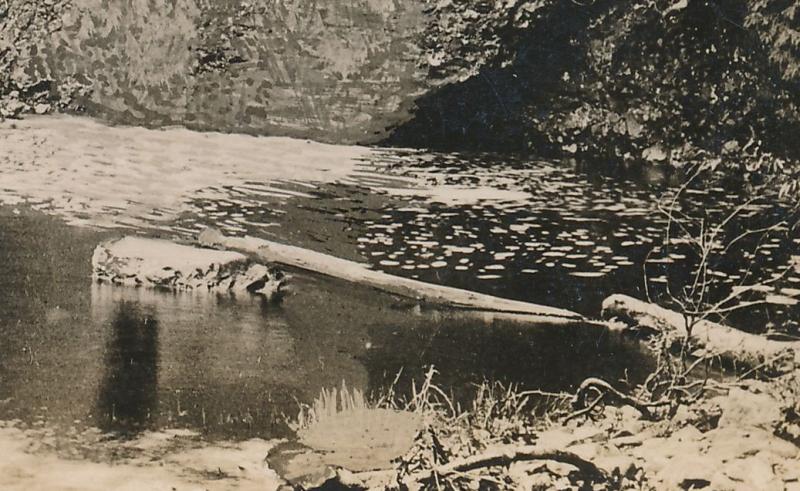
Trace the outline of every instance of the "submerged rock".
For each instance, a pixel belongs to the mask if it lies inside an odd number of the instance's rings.
[[[97,246],[92,256],[93,278],[98,281],[122,285],[179,290],[192,290],[226,292],[248,292],[261,294],[270,299],[280,298],[286,277],[279,270],[249,261],[245,255],[237,252],[214,250],[182,245],[167,241],[134,237],[126,237],[103,243]]]

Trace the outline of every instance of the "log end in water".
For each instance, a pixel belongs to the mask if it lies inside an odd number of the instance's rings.
[[[800,341],[779,341],[770,339],[764,336],[745,332],[726,325],[706,320],[696,322],[691,331],[692,346],[698,348],[707,356],[717,356],[737,366],[742,366],[751,368],[768,364],[778,371],[785,372],[793,370],[800,365]],[[663,333],[681,338],[687,335],[686,324],[683,315],[677,312],[621,294],[615,294],[604,300],[602,308],[604,318],[614,317],[652,332]]]

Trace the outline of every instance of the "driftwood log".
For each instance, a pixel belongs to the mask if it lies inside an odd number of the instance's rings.
[[[567,310],[507,299],[451,287],[433,284],[393,275],[370,269],[368,265],[297,247],[251,237],[227,237],[213,229],[208,229],[199,236],[200,244],[209,247],[216,247],[256,255],[259,259],[270,263],[283,265],[308,271],[371,287],[389,293],[440,307],[506,314],[527,322],[553,324],[584,324],[588,322],[582,315]]]
[[[710,356],[717,356],[729,362],[751,368],[757,367],[765,363],[784,364],[783,370],[789,370],[800,364],[800,341],[777,341],[761,335],[752,334],[710,321],[700,321],[692,328],[691,345],[703,350]],[[686,338],[687,333],[685,319],[680,313],[621,294],[616,294],[607,298],[603,303],[603,317],[629,319],[641,327]]]

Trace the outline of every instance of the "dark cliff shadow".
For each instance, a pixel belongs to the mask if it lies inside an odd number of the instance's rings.
[[[112,332],[106,347],[105,362],[105,373],[98,393],[99,427],[106,431],[113,431],[130,435],[135,434],[149,427],[154,420],[158,405],[157,389],[158,381],[159,342],[158,338],[159,324],[153,313],[145,312],[135,305],[127,302],[120,302],[111,325]]]
[[[579,94],[581,85],[580,74],[586,71],[588,60],[582,39],[594,17],[607,8],[607,2],[598,2],[590,6],[576,5],[571,2],[562,2],[550,16],[558,22],[545,22],[529,29],[520,29],[506,35],[504,43],[509,52],[488,60],[477,74],[463,81],[445,85],[418,98],[413,119],[390,130],[390,136],[383,141],[384,145],[447,151],[478,151],[520,153],[534,148],[539,156],[546,157],[543,138],[537,136],[534,124],[565,104],[574,104],[582,98]],[[512,61],[504,66],[501,61],[509,57]],[[565,81],[565,73],[571,74]]]

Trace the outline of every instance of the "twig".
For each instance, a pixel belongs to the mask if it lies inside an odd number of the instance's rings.
[[[594,399],[592,403],[585,407],[579,410],[572,413],[563,419],[563,423],[565,424],[573,419],[589,414],[600,404],[605,397],[606,393],[600,393],[600,395]]]
[[[752,374],[762,369],[779,361],[783,358],[793,358],[791,351],[787,347],[787,350],[767,359],[763,362],[740,375],[737,379],[737,382],[740,382]]]
[[[600,481],[606,478],[605,472],[592,463],[571,452],[553,447],[543,447],[535,445],[504,445],[484,452],[480,454],[460,459],[428,469],[414,472],[402,479],[405,485],[422,483],[452,476],[463,477],[467,472],[492,467],[507,466],[515,462],[542,460],[549,460],[568,464],[577,468],[579,472],[592,481]],[[396,470],[376,471],[368,471],[355,473],[342,469],[337,469],[337,477],[340,482],[348,486],[365,488],[376,491],[385,489],[386,485],[394,481],[397,476]]]
[[[406,482],[423,483],[437,476],[445,477],[455,474],[486,467],[507,466],[514,462],[538,460],[551,460],[572,465],[588,478],[597,481],[605,478],[605,473],[594,464],[573,453],[557,448],[550,448],[533,445],[518,446],[514,445],[508,445],[496,448],[478,455],[456,460],[447,464],[441,465],[429,470],[416,472],[403,480]]]
[[[651,410],[658,407],[669,405],[672,401],[665,399],[649,402],[640,400],[619,391],[604,380],[592,377],[585,380],[581,385],[575,395],[574,402],[576,407],[580,407],[583,396],[588,390],[593,389],[604,395],[596,399],[599,399],[609,394],[621,403],[631,406],[641,412],[644,417],[649,419],[653,417]],[[592,405],[595,405],[593,401]]]

